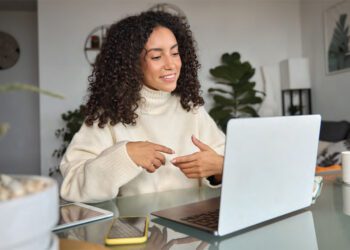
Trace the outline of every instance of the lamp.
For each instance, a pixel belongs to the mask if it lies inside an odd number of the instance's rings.
[[[311,99],[311,86],[310,79],[309,62],[307,58],[291,58],[280,62],[280,69],[282,96],[282,114],[286,116],[286,109],[289,115],[293,115],[304,114],[307,110],[307,113],[312,114]],[[286,108],[286,97],[290,103],[288,108]],[[294,99],[296,94],[297,100]],[[306,105],[305,107],[304,102]]]
[[[309,62],[308,58],[292,58],[281,61],[280,64],[281,86],[282,91],[283,90],[298,89],[309,89],[311,88],[310,77]]]

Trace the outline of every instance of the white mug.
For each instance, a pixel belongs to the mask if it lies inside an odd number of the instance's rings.
[[[343,182],[350,184],[350,151],[345,151],[341,153],[342,165],[342,172]]]
[[[343,184],[342,187],[343,204],[343,211],[346,215],[350,215],[350,185],[346,184]]]

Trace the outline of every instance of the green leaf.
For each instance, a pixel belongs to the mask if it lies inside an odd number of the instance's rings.
[[[29,84],[15,83],[11,84],[0,84],[0,93],[12,91],[22,90],[34,92],[44,94],[53,97],[61,99],[64,99],[64,97],[62,96],[46,90],[41,89]],[[9,129],[9,125],[7,124],[0,124],[0,136],[4,135],[7,131]]]
[[[342,14],[339,19],[339,23],[340,22],[342,26],[345,26],[346,22],[347,14]]]
[[[244,67],[246,67],[244,75],[242,75],[241,79],[240,77],[240,82],[242,83],[249,82],[249,80],[253,77],[255,73],[255,69],[252,68],[250,64],[246,66]]]
[[[219,95],[214,95],[214,97],[213,97],[215,102],[219,104],[217,105],[227,106],[231,106],[235,105],[235,104],[234,100],[230,99],[227,98]]]
[[[210,69],[210,73],[215,77],[226,80],[228,81],[228,85],[230,83],[234,83],[235,79],[236,80],[234,76],[232,76],[232,72],[231,72],[229,67],[225,66],[219,66],[213,69]]]
[[[221,59],[224,64],[229,64],[227,65],[234,64],[239,64],[240,62],[240,54],[237,52],[233,52],[232,54],[228,54],[228,53],[223,54]]]
[[[8,123],[0,123],[0,139],[1,137],[1,136],[5,135],[10,127]]]
[[[227,121],[231,118],[236,118],[243,114],[256,117],[258,115],[255,109],[255,106],[249,106],[262,103],[265,92],[254,90],[256,83],[250,80],[255,75],[255,70],[249,62],[241,62],[241,56],[237,51],[230,54],[226,53],[221,56],[222,64],[210,70],[213,77],[220,81],[215,83],[232,87],[231,89],[211,88],[207,92],[214,94],[213,97],[215,103],[214,108],[210,110],[210,113],[217,124],[225,131],[227,125]]]
[[[212,112],[214,112],[215,114],[215,112],[223,110],[225,107],[226,106],[218,105],[220,106],[216,106],[210,109],[209,114]]]
[[[79,108],[72,111],[66,111],[68,112],[62,114],[61,117],[65,124],[65,128],[57,129],[55,132],[56,137],[62,141],[62,143],[59,149],[57,149],[53,152],[53,156],[59,159],[63,156],[70,142],[83,123],[85,118],[83,114],[83,110],[86,108],[82,104]]]
[[[221,89],[215,88],[209,88],[208,91],[209,93],[216,92],[227,94],[231,94],[231,92]]]
[[[0,93],[3,92],[14,91],[18,90],[22,90],[34,92],[44,94],[53,97],[61,99],[63,99],[65,98],[61,95],[54,93],[50,91],[41,89],[35,86],[29,84],[15,83],[13,84],[1,84],[0,87]]]
[[[227,81],[218,81],[215,83],[220,84],[230,86],[233,84],[231,83],[226,80]]]
[[[259,117],[258,113],[253,108],[249,106],[245,106],[245,107],[238,109],[239,112],[246,113],[254,117]]]
[[[231,112],[230,110],[217,109],[213,109],[209,111],[209,113],[215,121],[221,120],[230,116]]]
[[[262,98],[253,96],[249,96],[245,98],[239,100],[239,105],[252,104],[258,104],[262,102],[263,101]]]
[[[236,118],[238,117],[229,116],[231,117],[227,117],[223,119],[218,122],[220,127],[225,134],[227,129],[227,124],[230,119],[232,118]]]
[[[244,84],[238,84],[234,86],[235,96],[238,97],[245,93],[249,91],[252,91],[255,85],[255,83],[253,82],[248,82]]]
[[[219,66],[215,68],[210,70],[210,73],[215,77],[228,81],[228,83],[226,84],[231,85],[236,84],[238,83],[240,78],[244,75],[246,66],[238,65],[230,65],[226,66]]]

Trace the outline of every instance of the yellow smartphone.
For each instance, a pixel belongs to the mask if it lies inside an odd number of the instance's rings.
[[[112,224],[105,238],[105,243],[108,245],[113,245],[134,244],[138,244],[146,242],[148,237],[148,232],[149,220],[148,216],[144,217],[120,217],[113,219]]]

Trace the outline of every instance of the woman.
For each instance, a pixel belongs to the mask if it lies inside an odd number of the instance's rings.
[[[202,106],[204,102],[200,94],[200,86],[197,76],[199,65],[195,51],[193,38],[188,25],[179,18],[163,12],[145,12],[138,15],[128,17],[114,24],[110,28],[89,80],[89,96],[86,106],[86,118],[85,122],[70,144],[60,166],[64,179],[61,189],[61,196],[68,200],[86,202],[97,202],[113,198],[118,195],[122,196],[184,188],[198,187],[203,182],[207,185],[220,183],[223,163],[224,136]]]

